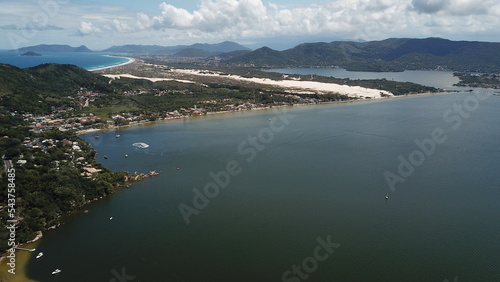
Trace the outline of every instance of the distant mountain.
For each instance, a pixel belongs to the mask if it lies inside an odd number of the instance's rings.
[[[25,52],[92,52],[92,50],[88,49],[86,46],[82,45],[78,47],[72,47],[68,45],[60,45],[52,44],[48,45],[46,44],[42,44],[40,45],[32,46],[20,48],[16,50],[12,50],[14,51]]]
[[[154,45],[124,45],[120,46],[113,46],[102,51],[107,52],[128,53],[157,53],[162,51],[166,48],[164,46]]]
[[[224,53],[243,50],[252,50],[250,49],[237,43],[229,41],[226,41],[221,43],[215,44],[195,44],[188,46],[188,48],[192,48],[199,49],[209,52],[215,53],[216,52]]]
[[[212,56],[215,58],[221,59],[224,60],[228,60],[235,57],[250,53],[251,52],[253,51],[249,50],[236,50],[238,51],[227,52],[214,55]]]
[[[392,38],[381,41],[359,42],[338,41],[327,43],[305,43],[284,51],[277,51],[266,47],[258,49],[252,52],[226,60],[230,64],[280,67],[316,67],[339,66],[349,70],[370,71],[397,71],[417,69],[429,69],[444,68],[456,71],[469,71],[500,72],[500,43],[454,41],[438,38],[415,39],[403,38]]]
[[[186,57],[205,58],[214,55],[214,53],[200,49],[194,48],[185,48],[178,52],[173,55],[175,57]]]
[[[114,46],[102,51],[107,52],[134,53],[149,54],[173,55],[180,52],[185,49],[194,49],[201,50],[206,52],[215,53],[223,53],[236,51],[241,50],[251,50],[243,45],[241,45],[234,42],[226,41],[221,43],[215,44],[203,44],[183,45],[169,46],[147,45],[132,45]],[[207,57],[215,54],[211,54],[206,56]],[[200,54],[202,53],[196,52]]]

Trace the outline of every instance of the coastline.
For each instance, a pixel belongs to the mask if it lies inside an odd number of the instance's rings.
[[[34,252],[22,251],[18,250],[16,253],[16,263],[15,274],[8,273],[9,267],[6,261],[6,257],[4,256],[0,258],[0,281],[4,282],[37,282],[31,279],[27,276],[27,266],[30,259]],[[29,243],[23,244],[22,246],[29,249],[34,248],[36,249],[40,241],[39,240]]]
[[[14,275],[7,273],[7,266],[4,260],[5,257],[0,258],[0,281],[30,281],[26,275],[26,269],[28,261],[33,253],[21,251],[22,252],[16,252],[16,274]],[[389,98],[384,98],[364,99],[335,102],[326,102],[315,104],[299,104],[290,106],[286,105],[280,106],[265,107],[246,110],[244,111],[250,111],[271,110],[275,108],[289,107],[291,108],[299,106],[311,106],[333,104],[347,104],[361,102],[370,102],[387,101],[394,100],[391,98],[406,98],[433,95],[448,94],[452,92],[444,92],[442,93],[423,93],[400,96],[392,96]],[[87,133],[121,129],[136,126],[149,125],[153,125],[157,123],[170,121],[171,120],[191,118],[197,118],[200,116],[183,116],[178,118],[170,118],[153,121],[148,121],[126,125],[118,126],[111,126],[107,128],[99,129],[91,129],[79,131],[78,130],[77,135],[87,134]],[[286,84],[289,82],[295,82],[292,80],[283,80],[283,83],[275,86],[289,88],[290,90],[295,91],[300,87],[304,91],[310,90],[317,91],[335,91],[336,89],[327,88],[319,90],[314,88],[315,85],[308,84],[307,87],[298,86],[295,84]],[[130,64],[136,62],[135,58],[121,57],[129,59],[128,61],[120,64],[91,70],[89,71],[95,71],[114,68]],[[270,85],[276,81],[265,79],[258,79],[254,80],[249,78],[241,81],[245,81],[257,83],[262,83]],[[221,111],[208,113],[204,116],[228,114],[242,112],[240,111]],[[29,243],[23,245],[33,248],[37,246],[39,241],[35,242]],[[244,79],[243,77],[233,76],[237,79]],[[314,82],[314,83],[327,85],[327,83]],[[158,78],[165,80],[174,80],[167,78]],[[202,71],[198,71],[197,75],[206,75],[204,74],[198,73]],[[155,79],[153,78],[145,78],[139,77],[143,79]],[[196,70],[187,70],[190,71],[196,72]],[[381,91],[375,90],[379,93]],[[194,73],[188,73],[192,75]]]
[[[127,59],[127,61],[123,63],[118,64],[109,66],[96,68],[90,69],[87,70],[89,71],[96,71],[108,69],[117,67],[122,66],[135,62],[137,60],[134,58],[127,57],[121,56],[105,55],[103,56],[112,57],[123,58]]]
[[[236,111],[229,111],[207,112],[206,115],[198,116],[184,116],[173,118],[169,118],[152,121],[144,121],[131,124],[115,126],[110,126],[106,128],[86,129],[77,131],[76,134],[81,135],[97,132],[104,132],[114,130],[120,130],[138,126],[147,126],[171,121],[218,115],[227,115],[244,112],[248,112],[270,110],[277,108],[289,108],[324,105],[337,105],[357,103],[379,102],[390,101],[396,99],[414,98],[438,95],[446,95],[456,93],[463,93],[461,92],[444,91],[446,92],[432,93],[419,93],[407,95],[395,96],[391,96],[390,98],[378,99],[365,99],[342,101],[335,101],[323,102],[315,104],[305,104],[283,105],[274,105],[271,107],[265,107]]]

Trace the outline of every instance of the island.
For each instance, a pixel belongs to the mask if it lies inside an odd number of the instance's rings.
[[[20,55],[21,56],[42,56],[41,54],[30,51],[29,51],[27,52],[26,52]]]

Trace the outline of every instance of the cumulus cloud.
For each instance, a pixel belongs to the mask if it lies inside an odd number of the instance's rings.
[[[492,10],[499,7],[498,1],[494,0],[487,0],[483,1],[473,0],[412,0],[412,5],[415,10],[421,13],[435,14],[439,13],[445,15],[459,16],[478,15],[486,15],[491,14]]]
[[[205,39],[216,38],[250,38],[295,35],[331,34],[337,37],[348,38],[379,39],[394,36],[446,36],[450,34],[472,33],[479,31],[494,30],[500,23],[500,2],[496,0],[341,0],[322,2],[318,4],[309,4],[286,6],[270,3],[265,4],[260,0],[200,0],[198,8],[192,11],[176,7],[165,2],[161,3],[157,14],[150,15],[143,13],[137,13],[134,18],[116,19],[100,22],[82,21],[78,33],[84,35],[108,31],[116,31],[121,33],[143,31],[164,31],[169,38],[185,37]]]
[[[77,34],[81,36],[84,36],[92,34],[101,33],[101,29],[96,27],[91,23],[87,22],[81,22]]]
[[[436,13],[440,11],[446,6],[450,3],[450,0],[413,0],[412,3],[413,7],[419,12],[431,14]]]

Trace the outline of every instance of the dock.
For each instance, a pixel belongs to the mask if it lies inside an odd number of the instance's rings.
[[[26,251],[33,252],[37,249],[28,249],[19,247],[15,247],[16,250],[21,250]]]

